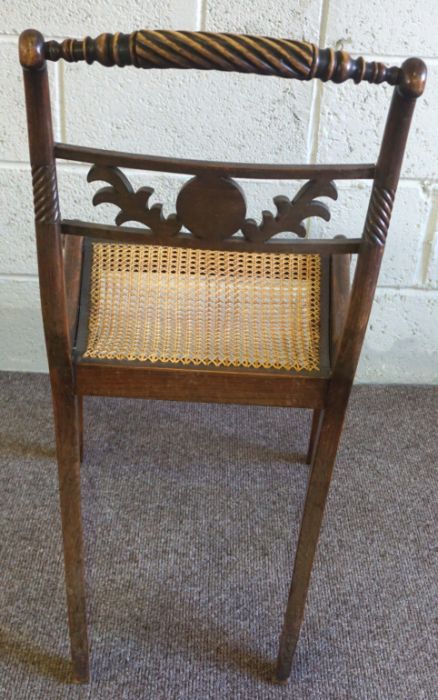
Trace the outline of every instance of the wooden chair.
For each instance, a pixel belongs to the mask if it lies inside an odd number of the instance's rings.
[[[408,132],[414,107],[425,86],[426,68],[420,59],[410,58],[399,69],[297,41],[201,32],[139,31],[129,34],[102,34],[97,39],[45,41],[39,31],[27,30],[20,36],[19,51],[25,83],[41,299],[54,408],[70,637],[75,681],[87,682],[89,675],[80,494],[80,471],[82,436],[82,396],[92,395],[298,407],[314,410],[308,456],[311,469],[275,677],[281,683],[288,679],[303,617],[311,570],[342,426],[375,291]],[[389,83],[394,89],[379,156],[375,164],[345,165],[288,165],[211,162],[129,154],[57,143],[53,140],[46,62],[61,60],[143,68],[176,68],[233,71],[294,79]],[[329,220],[329,210],[317,197],[337,198],[334,180],[368,179],[374,182],[361,238],[306,239],[303,220],[314,215]],[[88,180],[108,183],[94,195],[94,203],[111,202],[119,206],[116,226],[60,218],[55,161],[59,158],[91,164]],[[293,199],[275,197],[276,215],[264,211],[261,224],[246,218],[245,196],[234,178],[301,179],[306,182]],[[177,196],[176,214],[164,219],[160,205],[148,206],[151,188],[134,191],[120,167],[192,175]],[[350,255],[358,256],[354,279],[350,292]],[[130,221],[140,222],[148,228],[119,226]],[[298,238],[274,237],[281,232],[295,233]]]

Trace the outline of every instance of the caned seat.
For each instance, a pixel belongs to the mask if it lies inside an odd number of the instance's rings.
[[[89,677],[80,486],[83,396],[106,396],[293,407],[314,410],[306,461],[311,465],[274,679],[281,683],[288,679],[301,627],[315,552],[343,423],[376,288],[412,114],[425,85],[426,67],[420,59],[410,58],[400,68],[295,40],[219,33],[149,30],[47,42],[39,32],[29,29],[20,36],[20,60],[24,70],[41,300],[53,398],[73,679],[85,683]],[[293,80],[388,84],[395,87],[377,162],[353,164],[232,163],[135,154],[53,142],[47,62],[60,60],[141,69],[184,69],[233,71]],[[109,203],[119,208],[114,224],[62,219],[57,186],[57,159],[89,164],[88,182],[106,182],[93,196],[93,204]],[[331,219],[327,199],[338,200],[338,180],[369,180],[373,183],[363,228],[356,237],[309,238],[308,218]],[[176,198],[173,213],[164,217],[162,204],[149,202],[153,189],[145,185],[135,190],[125,170],[174,174],[187,177]],[[290,181],[291,197],[275,196],[272,208],[248,219],[245,191],[252,181]],[[354,279],[350,287],[350,256],[356,256]]]
[[[95,243],[86,249],[91,273],[82,293],[89,296],[87,339],[83,357],[104,360],[129,360],[201,366],[262,368],[313,372],[320,370],[320,329],[321,255],[280,254],[216,251],[175,247],[101,243]]]

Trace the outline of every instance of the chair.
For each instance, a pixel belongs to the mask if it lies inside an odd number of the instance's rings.
[[[80,466],[82,450],[82,396],[91,395],[297,407],[314,410],[307,460],[311,468],[275,675],[277,682],[287,682],[303,617],[309,581],[342,426],[375,291],[412,114],[425,85],[426,69],[421,59],[409,58],[399,69],[297,41],[201,32],[145,31],[47,43],[39,32],[29,29],[20,36],[19,49],[25,84],[41,299],[54,408],[70,640],[75,682],[87,682],[89,675],[80,494]],[[302,80],[385,83],[395,86],[380,151],[376,164],[344,165],[288,165],[211,162],[129,154],[57,143],[53,139],[46,62],[60,60],[122,66],[233,71]],[[367,179],[374,182],[361,238],[307,239],[303,221],[312,216],[329,220],[330,212],[318,197],[337,198],[334,180]],[[94,196],[94,205],[109,201],[120,207],[115,226],[60,218],[55,161],[59,158],[91,164],[88,180],[107,183]],[[288,179],[305,181],[291,202],[287,197],[274,198],[277,213],[263,212],[261,224],[246,218],[246,203],[238,178]],[[144,187],[135,192],[121,168],[191,175],[178,194],[175,215],[164,218],[160,205],[147,206],[152,189]],[[354,280],[350,291],[350,256],[357,256]],[[133,220],[147,228],[122,226]]]

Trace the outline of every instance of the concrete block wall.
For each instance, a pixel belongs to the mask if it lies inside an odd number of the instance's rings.
[[[16,2],[0,4],[0,95],[2,106],[0,114],[0,369],[46,371],[46,364],[39,305],[23,92],[17,54],[17,36],[24,27],[36,26],[48,39],[147,28],[199,29],[264,34],[302,39],[398,64],[409,55],[421,55],[429,65],[429,84],[416,112],[395,208],[380,283],[357,379],[368,382],[438,382],[438,140],[435,133],[438,114],[438,4],[433,0],[418,0],[414,11],[409,0],[277,0],[150,0],[146,3],[130,0],[96,1],[91,11],[88,0]],[[348,84],[342,86],[300,83],[278,79],[187,71],[154,72],[58,64],[50,66],[55,132],[60,141],[166,155],[231,160],[299,162],[370,162],[376,158],[386,113],[390,88]],[[339,183],[339,199],[331,204],[331,222],[311,221],[310,235],[361,235],[369,188],[366,183]],[[110,204],[94,210],[90,202],[94,186],[86,185],[84,165],[61,164],[59,175],[63,216],[112,222],[115,211]],[[274,194],[294,195],[298,183],[244,182],[251,217],[259,218],[262,209],[271,208]],[[184,177],[137,172],[132,182],[155,187],[154,200],[165,202],[165,213],[170,212]]]

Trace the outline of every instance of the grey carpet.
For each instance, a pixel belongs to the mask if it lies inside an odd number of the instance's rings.
[[[83,497],[86,539],[92,681],[88,687],[70,686],[61,546],[49,389],[46,375],[0,374],[1,569],[0,574],[0,698],[33,700],[59,698],[202,700],[211,698],[266,699],[365,699],[416,700],[436,698],[436,604],[437,600],[436,531],[437,508],[435,470],[437,462],[438,388],[358,387],[353,392],[314,569],[306,616],[288,687],[269,685],[285,603],[308,468],[302,461],[310,425],[309,411],[183,404],[88,398],[85,407],[86,448],[83,469]]]

